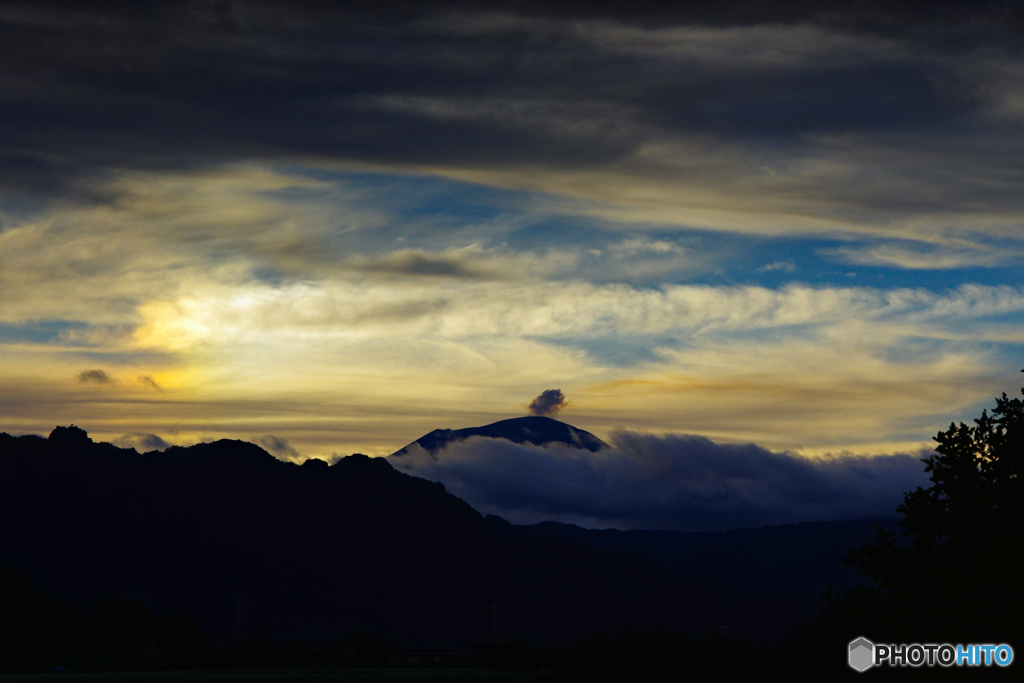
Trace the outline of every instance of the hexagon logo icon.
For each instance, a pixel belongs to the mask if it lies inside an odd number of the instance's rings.
[[[865,638],[859,637],[849,643],[848,662],[850,667],[861,673],[874,665],[874,644]]]

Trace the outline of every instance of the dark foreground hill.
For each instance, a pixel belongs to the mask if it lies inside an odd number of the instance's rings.
[[[739,529],[723,532],[689,532],[640,530],[586,529],[575,525],[549,522],[519,527],[522,533],[571,540],[589,548],[618,552],[651,558],[685,573],[692,579],[725,590],[732,584],[745,584],[744,590],[774,591],[764,580],[754,583],[745,580],[735,581],[729,577],[741,577],[749,573],[742,567],[755,568],[766,577],[775,576],[780,588],[787,584],[800,585],[808,597],[814,598],[830,588],[834,591],[844,590],[863,581],[858,571],[842,563],[852,547],[874,538],[879,527],[893,531],[899,529],[895,518],[808,522]],[[728,562],[731,568],[726,572],[718,571],[723,562]]]
[[[253,444],[229,440],[145,453],[92,442],[80,428],[58,428],[49,437],[0,435],[0,513],[5,521],[0,565],[24,570],[43,591],[85,613],[97,597],[137,600],[157,615],[175,615],[194,620],[222,643],[234,638],[329,645],[363,630],[408,646],[461,648],[490,636],[492,605],[497,605],[498,635],[560,646],[601,630],[614,632],[623,625],[667,624],[698,634],[728,624],[732,632],[771,637],[806,611],[807,591],[783,588],[760,567],[751,566],[743,596],[715,579],[717,565],[736,569],[737,557],[724,552],[688,565],[596,547],[556,534],[531,532],[497,520],[487,520],[439,484],[401,474],[383,460],[354,454],[331,465],[315,459],[300,465],[279,461]]]
[[[416,445],[431,455],[453,443],[460,442],[472,437],[481,437],[507,440],[519,444],[545,445],[552,443],[560,443],[594,452],[609,447],[605,442],[588,432],[551,418],[540,416],[529,416],[503,420],[483,426],[456,430],[446,429],[434,430],[394,453],[391,457],[400,457],[408,454]]]

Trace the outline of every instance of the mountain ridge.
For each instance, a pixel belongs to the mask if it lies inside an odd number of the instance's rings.
[[[501,607],[501,635],[550,644],[570,644],[599,627],[614,631],[624,625],[673,623],[682,628],[699,628],[713,617],[707,593],[657,563],[558,541],[538,544],[495,533],[482,516],[439,484],[398,472],[385,459],[354,455],[330,465],[299,465],[275,459],[256,445],[229,440],[143,453],[85,439],[84,434],[60,432],[53,438],[0,434],[0,515],[13,521],[0,550],[0,564],[25,571],[45,592],[85,613],[99,596],[135,600],[155,614],[175,614],[193,620],[222,643],[232,639],[236,598],[242,602],[244,640],[329,644],[364,630],[415,647],[466,646],[488,634],[492,604]]]
[[[526,443],[541,446],[553,443],[559,443],[595,452],[610,447],[607,443],[590,433],[558,420],[543,416],[525,416],[497,421],[483,426],[459,429],[435,429],[390,455],[389,457],[401,457],[411,454],[418,447],[433,457],[440,451],[452,444],[461,442],[472,437],[481,437],[506,440],[519,444]]]
[[[78,427],[54,430],[49,439],[0,433],[0,515],[11,521],[0,549],[0,565],[24,570],[49,594],[84,612],[98,596],[137,600],[155,614],[179,615],[195,621],[222,643],[237,637],[234,616],[243,607],[242,639],[327,645],[363,630],[414,647],[462,647],[487,636],[493,604],[500,607],[500,635],[558,647],[600,631],[615,632],[622,627],[667,624],[696,634],[717,627],[724,618],[732,632],[765,639],[781,636],[787,627],[807,615],[817,592],[807,591],[794,599],[791,576],[780,579],[760,565],[756,547],[766,532],[755,532],[749,542],[711,544],[716,553],[678,544],[682,536],[661,537],[656,531],[626,536],[547,525],[539,530],[485,517],[441,485],[397,471],[385,458],[350,455],[332,464],[311,459],[302,465],[279,460],[254,444],[231,439],[144,453],[92,441]],[[725,568],[734,577],[756,577],[740,600],[729,582],[707,564]],[[660,538],[673,538],[677,546],[657,550]]]

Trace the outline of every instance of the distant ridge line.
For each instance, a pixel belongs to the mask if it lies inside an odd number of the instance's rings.
[[[607,443],[590,433],[563,422],[551,418],[539,416],[528,416],[502,420],[483,426],[456,430],[446,429],[436,429],[423,436],[392,454],[391,458],[409,455],[412,449],[417,446],[433,456],[453,443],[458,443],[475,436],[497,439],[504,439],[517,444],[529,444],[541,446],[553,443],[558,443],[595,452],[610,447]]]

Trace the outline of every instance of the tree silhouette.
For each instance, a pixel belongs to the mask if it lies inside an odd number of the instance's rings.
[[[877,542],[856,548],[846,560],[874,582],[878,600],[871,603],[885,619],[888,630],[906,631],[906,638],[932,637],[946,640],[961,636],[979,642],[1006,642],[1021,631],[1022,581],[1024,574],[1024,471],[1024,401],[1003,394],[990,414],[986,409],[973,425],[954,424],[936,436],[935,454],[923,460],[932,484],[908,493],[897,511],[902,514],[902,535],[880,530]],[[849,596],[849,602],[865,605],[863,596]]]

